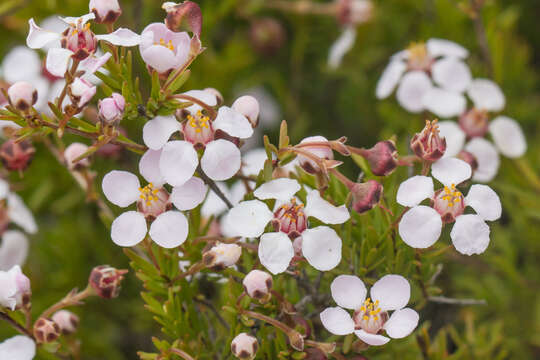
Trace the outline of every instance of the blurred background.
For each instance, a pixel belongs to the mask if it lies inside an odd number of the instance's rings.
[[[374,14],[366,23],[358,24],[355,45],[337,69],[328,66],[328,50],[343,31],[343,26],[334,14],[297,11],[293,1],[255,0],[197,0],[203,12],[202,42],[207,49],[192,66],[192,74],[184,89],[212,87],[220,90],[229,106],[240,94],[253,94],[262,103],[261,129],[275,140],[280,120],[287,119],[293,142],[309,135],[321,134],[331,139],[346,135],[351,145],[371,147],[377,140],[396,136],[400,154],[407,154],[407,135],[422,130],[425,118],[401,110],[393,97],[379,102],[375,97],[375,86],[390,56],[413,42],[438,37],[458,42],[470,50],[469,64],[475,77],[491,77],[502,87],[507,99],[505,114],[517,120],[524,129],[529,145],[526,159],[535,173],[540,173],[540,78],[540,32],[538,26],[539,0],[486,0],[479,18],[475,19],[468,0],[373,0]],[[491,184],[502,197],[504,218],[492,227],[491,245],[482,256],[468,257],[458,256],[448,259],[438,280],[448,296],[485,299],[488,306],[429,306],[424,314],[433,323],[429,331],[434,337],[442,328],[449,344],[460,344],[460,354],[455,354],[452,345],[442,345],[440,358],[481,359],[487,358],[538,359],[540,355],[540,196],[528,186],[518,166],[508,159],[502,159],[501,172]],[[40,229],[31,239],[30,253],[24,269],[32,280],[34,313],[38,313],[63,296],[73,287],[85,287],[90,268],[99,264],[109,264],[119,268],[128,268],[128,262],[121,249],[111,242],[108,231],[99,219],[94,205],[86,203],[85,196],[69,174],[50,153],[37,144],[37,155],[24,175],[11,174],[10,180],[34,213]],[[121,296],[108,302],[92,298],[83,309],[73,309],[81,318],[80,334],[84,359],[103,359],[105,353],[108,360],[137,359],[136,350],[152,351],[151,336],[159,331],[149,314],[143,310],[139,282],[133,275],[127,277]],[[25,44],[29,18],[33,17],[38,24],[52,15],[77,16],[88,12],[88,0],[1,0],[0,5],[0,60],[16,46]],[[117,23],[140,33],[147,23],[163,20],[165,14],[157,0],[119,0],[124,12]],[[115,159],[95,157],[98,180],[108,170],[120,167],[128,170],[136,165],[136,156],[120,152]],[[142,123],[123,124],[131,137],[140,142]],[[12,335],[10,327],[0,324],[0,340]],[[138,52],[134,50],[138,71],[146,74]],[[484,44],[478,26],[484,27]],[[105,30],[96,25],[94,29],[97,34]],[[148,84],[148,77],[142,76],[143,86]],[[312,1],[329,5],[331,0]]]

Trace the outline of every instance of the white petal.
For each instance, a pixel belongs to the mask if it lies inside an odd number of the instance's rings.
[[[465,255],[480,254],[486,250],[489,244],[490,239],[489,238],[490,231],[489,227],[480,216],[476,215],[468,214],[457,217],[450,234],[453,244],[457,251]]]
[[[477,109],[480,109],[494,112],[501,111],[505,105],[505,97],[500,88],[496,83],[488,79],[474,79],[468,88],[467,93]]]
[[[127,47],[139,45],[141,41],[141,39],[139,35],[128,29],[124,28],[120,28],[115,31],[109,34],[101,35],[96,35],[97,40],[103,40],[115,45]]]
[[[457,92],[464,92],[469,86],[472,80],[470,69],[463,61],[455,58],[444,58],[435,62],[432,67],[432,75],[433,79],[438,85],[447,90]]]
[[[179,131],[181,127],[179,122],[177,121],[175,117],[171,115],[172,116],[158,116],[151,120],[146,123],[143,128],[143,138],[144,142],[150,149],[157,150],[161,149],[167,142],[170,137],[174,132]]]
[[[410,284],[403,276],[391,274],[384,276],[375,283],[370,290],[370,295],[373,301],[379,301],[379,306],[383,311],[390,310],[396,310],[404,308],[410,300]]]
[[[476,185],[472,185],[465,199],[466,205],[472,207],[481,218],[488,221],[494,221],[500,218],[502,210],[500,199],[496,192],[486,185],[474,184]]]
[[[450,57],[465,58],[468,56],[468,50],[456,43],[448,40],[442,39],[432,38],[427,41],[426,45],[428,53],[433,57],[446,56]]]
[[[247,201],[241,202],[229,211],[224,220],[235,236],[250,237],[258,237],[263,233],[266,226],[273,218],[273,213],[268,208],[266,204],[258,200],[251,200]]]
[[[79,17],[59,17],[62,21],[69,25],[78,25],[80,22],[80,25],[84,25],[90,20],[96,19],[95,18],[95,14],[91,13],[89,13],[83,15]]]
[[[489,125],[489,130],[497,147],[502,154],[510,158],[517,158],[522,156],[526,152],[527,146],[526,140],[520,125],[515,120],[505,116],[497,116]]]
[[[145,238],[147,231],[147,225],[143,214],[136,211],[129,211],[123,213],[114,220],[111,227],[111,237],[114,243],[120,246],[127,247],[135,246]]]
[[[395,311],[384,325],[384,328],[389,336],[393,338],[403,338],[411,334],[418,324],[419,318],[419,314],[414,310],[409,308],[406,308]]]
[[[466,139],[466,135],[456,122],[452,121],[442,121],[438,123],[440,135],[446,139],[446,149],[444,157],[453,157],[457,155],[463,148]]]
[[[0,246],[0,271],[6,271],[17,265],[22,266],[27,258],[29,247],[29,242],[26,236],[22,232],[15,230],[6,230],[2,237],[2,242]]]
[[[320,313],[320,318],[323,325],[329,332],[335,335],[347,335],[353,333],[355,328],[354,322],[349,313],[345,310],[339,307],[329,307]]]
[[[355,330],[354,332],[360,340],[369,345],[376,346],[380,346],[385,344],[391,339],[387,337],[386,336],[368,333],[363,330]]]
[[[19,226],[28,233],[32,234],[36,233],[38,228],[32,213],[25,204],[21,197],[14,193],[9,193],[7,198],[8,210],[8,214],[10,221],[11,221]]]
[[[155,188],[156,187],[161,187],[165,182],[165,180],[161,173],[159,166],[159,163],[161,155],[161,150],[155,150],[149,149],[144,153],[139,162],[139,171],[146,181],[153,184]]]
[[[404,61],[398,60],[391,60],[385,69],[378,82],[376,88],[376,97],[379,99],[383,99],[388,97],[394,90],[407,68],[407,66]]]
[[[432,164],[431,171],[432,176],[442,183],[444,186],[458,185],[471,177],[472,174],[472,170],[469,164],[462,160],[454,158],[443,158]]]
[[[236,145],[229,141],[221,139],[217,139],[207,144],[203,155],[201,159],[201,166],[206,175],[214,180],[221,181],[226,180],[232,177],[237,173],[241,166],[241,155],[240,151]]]
[[[339,67],[345,54],[350,51],[354,45],[356,37],[356,30],[354,26],[350,26],[345,28],[341,34],[331,46],[329,50],[328,62],[329,68],[335,69]]]
[[[55,33],[62,34],[69,26],[55,15],[51,15],[43,20],[40,24],[41,28]],[[60,37],[54,41],[49,43],[42,47],[43,50],[47,51],[52,48],[57,47],[61,47]]]
[[[333,205],[321,197],[318,190],[312,190],[307,195],[305,212],[308,217],[314,217],[327,224],[341,224],[349,220],[350,216],[349,212],[346,206],[342,205],[338,207]]]
[[[32,49],[37,49],[41,48],[50,43],[61,38],[61,34],[59,33],[48,31],[41,28],[37,26],[32,17],[29,22],[30,29],[26,40],[27,46]]]
[[[417,175],[410,178],[401,183],[398,189],[397,196],[396,198],[398,203],[404,206],[411,207],[415,206],[421,203],[424,199],[428,198],[432,198],[434,194],[434,188],[433,181],[431,177]]]
[[[173,248],[179,246],[184,243],[187,237],[189,229],[188,221],[184,214],[178,211],[166,211],[155,218],[150,227],[149,234],[153,241],[162,247],[167,248]]]
[[[31,360],[35,357],[36,353],[36,345],[34,341],[30,338],[26,336],[21,335],[17,335],[6,340],[0,343],[0,359],[13,360]]]
[[[423,99],[425,94],[433,87],[429,78],[423,71],[412,71],[405,74],[402,79],[397,91],[396,97],[400,105],[409,112],[418,113],[424,110],[424,106]]]
[[[442,221],[438,212],[430,207],[421,205],[412,208],[404,214],[399,224],[399,234],[405,243],[414,248],[427,248],[434,244],[440,236],[442,228]]]
[[[274,275],[284,272],[287,268],[294,255],[294,251],[292,243],[288,236],[286,234],[279,232],[273,233],[266,233],[261,236],[258,251],[259,258],[262,265]]]
[[[8,196],[9,192],[9,183],[6,181],[0,178],[0,200],[2,200],[6,198]]]
[[[91,80],[96,77],[92,75],[104,65],[105,65],[112,55],[112,54],[108,52],[100,56],[90,56],[81,62],[79,69],[83,70],[85,71],[84,78]],[[98,83],[95,85],[99,84],[100,79],[98,77]],[[103,69],[104,72],[107,69]]]
[[[140,184],[139,179],[133,174],[129,172],[113,170],[105,175],[102,181],[102,189],[107,199],[114,204],[121,207],[127,207],[138,199],[140,195],[140,190],[139,192]]]
[[[48,51],[46,62],[46,68],[52,75],[63,78],[68,68],[69,62],[73,53],[73,52],[67,49],[61,48],[53,48]]]
[[[233,109],[226,106],[223,106],[219,108],[217,116],[212,125],[215,130],[219,129],[231,136],[236,137],[243,139],[251,137],[253,133],[253,129],[248,119],[243,115],[237,111]]]
[[[184,141],[169,141],[163,148],[159,164],[162,175],[167,183],[173,186],[181,186],[193,176],[198,164],[198,155],[191,143]]]
[[[249,151],[242,155],[242,171],[245,176],[257,176],[262,169],[264,168],[264,164],[267,159],[266,149],[262,148],[257,148]]]
[[[37,52],[25,46],[17,46],[7,53],[2,62],[2,71],[3,79],[8,83],[12,84],[18,81],[30,81],[40,76],[42,68],[42,64]]]
[[[289,201],[301,188],[301,187],[297,180],[293,179],[285,178],[279,178],[267,182],[258,187],[254,192],[254,195],[258,198],[262,200],[271,199],[275,199],[283,201]]]
[[[181,186],[173,187],[171,195],[170,200],[175,206],[179,210],[190,210],[198,206],[204,199],[207,192],[207,186],[205,185],[203,180],[197,177],[193,177]]]
[[[316,269],[322,271],[327,271],[333,269],[340,263],[341,259],[342,241],[336,232],[332,229],[326,226],[319,226],[314,228],[305,230],[302,234],[302,252],[307,261]]]
[[[187,95],[195,98],[210,106],[214,106],[217,105],[217,100],[216,95],[209,91],[205,90],[190,90],[182,94]],[[199,104],[194,104],[184,109],[193,114],[197,111],[203,109]],[[179,99],[180,102],[187,102],[187,100],[183,100]]]
[[[207,218],[211,216],[218,216],[227,210],[227,206],[223,200],[216,195],[213,191],[210,191],[207,196],[201,209],[201,213],[203,217]],[[224,194],[231,201],[231,194],[225,183],[221,182],[216,182],[218,187]]]
[[[340,275],[333,280],[331,284],[331,293],[334,300],[340,307],[353,310],[359,309],[366,297],[367,291],[366,287],[362,280],[356,276],[350,275]]]
[[[478,166],[476,170],[474,170],[472,180],[480,182],[490,182],[497,174],[500,163],[499,155],[494,145],[489,141],[483,138],[475,137],[466,145],[464,150],[472,154],[476,159]]]
[[[422,99],[423,106],[428,110],[438,116],[444,118],[451,118],[462,114],[466,108],[466,98],[461,94],[435,87],[434,87],[425,93]]]

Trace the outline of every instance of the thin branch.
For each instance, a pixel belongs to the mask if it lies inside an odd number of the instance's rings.
[[[487,301],[484,299],[461,299],[449,298],[442,296],[430,296],[432,297],[428,297],[428,301],[445,304],[458,305],[464,306],[469,305],[487,305]]]
[[[220,199],[226,204],[229,209],[233,208],[232,204],[227,198],[214,181],[206,175],[199,164],[196,171],[200,176],[201,178]]]
[[[2,319],[9,323],[11,326],[21,333],[31,338],[33,338],[33,334],[26,329],[26,328],[22,326],[7,314],[3,312],[0,312],[0,319]]]
[[[205,306],[212,311],[219,321],[219,323],[223,325],[224,328],[228,331],[230,330],[230,326],[228,324],[213,305],[212,303],[203,299],[200,299],[196,297],[193,300]]]

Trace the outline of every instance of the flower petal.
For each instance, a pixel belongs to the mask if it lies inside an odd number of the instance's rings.
[[[149,234],[153,241],[163,248],[174,248],[184,243],[187,238],[189,228],[188,221],[184,214],[178,211],[166,211],[155,218],[150,227]]]
[[[215,130],[219,129],[227,133],[228,135],[239,138],[244,139],[251,137],[253,133],[253,128],[251,124],[247,118],[243,115],[237,111],[233,109],[226,106],[223,106],[219,108],[217,116],[212,125]]]
[[[217,105],[217,99],[215,94],[210,91],[206,90],[190,90],[181,94],[193,97],[212,107]],[[193,114],[194,113],[202,108],[199,104],[194,104],[184,109]],[[181,102],[186,102],[187,100],[177,99]]]
[[[21,197],[14,193],[9,193],[7,197],[8,210],[8,214],[10,221],[11,221],[19,226],[28,233],[33,234],[37,232],[38,228],[32,213],[25,204]]]
[[[216,217],[228,210],[227,206],[223,200],[217,195],[212,191],[210,191],[207,196],[201,209],[202,216],[207,218],[211,216],[215,216]],[[218,187],[229,200],[231,198],[231,194],[225,183],[221,182],[216,182]]]
[[[435,62],[432,67],[432,75],[434,82],[446,90],[457,92],[464,92],[469,86],[472,80],[471,72],[468,66],[462,61],[455,58],[450,57],[444,58]]]
[[[284,272],[288,267],[294,255],[294,251],[292,243],[288,236],[286,234],[279,232],[275,232],[273,233],[266,233],[261,236],[258,251],[259,258],[262,265],[266,267],[271,273],[275,275]]]
[[[471,177],[472,173],[472,170],[469,164],[462,160],[454,158],[443,158],[432,164],[431,171],[432,176],[439,181],[445,186],[458,185]]]
[[[129,29],[123,28],[118,28],[117,30],[109,34],[100,35],[96,35],[96,39],[106,41],[114,45],[129,47],[139,45],[141,41],[141,37],[137,34]]]
[[[446,139],[446,149],[443,157],[454,157],[462,150],[465,143],[466,135],[456,122],[452,121],[442,121],[438,123],[440,135]]]
[[[387,337],[386,336],[368,333],[366,331],[362,330],[355,330],[354,332],[358,338],[368,345],[376,346],[380,346],[385,344],[391,339]]]
[[[426,91],[422,99],[423,107],[438,116],[444,118],[448,118],[457,116],[463,113],[466,108],[466,98],[461,94],[435,87],[434,87],[427,91]]]
[[[107,199],[114,204],[121,207],[127,207],[138,199],[140,195],[140,190],[139,192],[140,184],[139,179],[132,172],[113,170],[105,175],[102,181],[102,189]]]
[[[170,200],[175,206],[179,210],[190,210],[196,207],[203,202],[207,192],[207,186],[205,185],[203,180],[197,177],[193,177],[181,186],[173,187],[172,192],[170,196]]]
[[[490,182],[497,174],[500,163],[499,155],[494,145],[489,141],[483,138],[475,137],[465,146],[464,150],[470,153],[475,157],[478,167],[474,170],[472,180],[480,182]]]
[[[415,310],[408,308],[404,308],[394,312],[388,320],[383,327],[391,338],[403,338],[411,334],[413,330],[417,327],[419,319],[419,315]]]
[[[396,310],[404,308],[410,300],[410,284],[403,276],[391,274],[384,276],[375,283],[370,290],[370,295],[373,301],[379,301],[379,306],[383,311],[390,310]]]
[[[418,113],[424,110],[424,106],[423,99],[425,94],[433,87],[429,78],[424,71],[411,71],[404,75],[398,88],[396,95],[397,100],[402,107],[408,111],[414,113]]]
[[[144,215],[136,211],[128,211],[123,213],[114,220],[111,227],[111,237],[114,243],[123,247],[129,247],[134,246],[141,242],[145,238],[147,231],[147,224]]]
[[[151,183],[156,187],[161,187],[165,182],[165,180],[161,173],[159,166],[159,163],[161,155],[161,150],[155,150],[149,149],[144,153],[139,162],[139,172],[144,178],[147,182]]]
[[[262,169],[263,171],[265,161],[267,160],[267,156],[265,148],[257,148],[248,151],[242,155],[242,173],[246,176],[257,176]]]
[[[2,62],[2,75],[4,80],[8,83],[12,84],[18,81],[28,81],[32,82],[33,79],[38,78],[41,74],[42,64],[37,52],[25,46],[16,46],[6,54]]]
[[[331,284],[331,293],[336,304],[343,308],[354,310],[358,310],[366,298],[367,292],[366,286],[358,276],[349,275],[340,275],[333,280]]]
[[[316,269],[322,271],[327,271],[333,269],[340,263],[341,259],[342,241],[336,232],[332,229],[326,226],[318,226],[318,227],[307,229],[302,233],[302,252],[307,261]]]
[[[355,328],[354,322],[349,313],[345,310],[339,307],[329,307],[324,310],[320,315],[321,322],[326,329],[331,333],[335,335],[347,335],[353,333]]]
[[[273,218],[273,213],[268,208],[266,204],[258,200],[250,200],[248,201],[241,202],[230,210],[225,217],[224,221],[230,229],[230,231],[234,236],[251,237],[258,237],[263,233],[266,226]]]
[[[479,215],[467,214],[457,217],[450,234],[453,244],[457,251],[465,255],[480,254],[486,250],[490,241],[489,237],[490,231],[489,227]]]
[[[236,145],[229,141],[221,139],[217,139],[207,144],[203,155],[201,159],[201,166],[206,175],[214,180],[221,181],[226,180],[234,176],[239,171],[241,164],[241,155],[240,151]]]
[[[481,218],[488,221],[494,221],[500,218],[502,211],[501,203],[499,197],[496,192],[486,185],[476,184],[472,185],[465,199],[465,205],[472,207]]]
[[[93,74],[98,70],[104,65],[105,65],[112,55],[112,54],[108,52],[100,56],[90,56],[88,57],[80,63],[80,69],[84,70],[85,72],[84,76],[90,78],[92,74]]]
[[[35,357],[36,353],[36,345],[34,341],[30,338],[26,336],[21,335],[17,335],[6,340],[0,343],[0,359],[19,360],[31,360]]]
[[[465,58],[468,56],[468,50],[456,43],[448,40],[435,38],[430,38],[426,43],[427,50],[429,54],[433,57],[446,56],[450,57]]]
[[[329,50],[328,61],[328,65],[331,69],[335,69],[339,67],[345,54],[350,51],[354,45],[356,37],[356,31],[355,27],[351,26],[347,26],[338,38],[334,42],[331,46]]]
[[[89,21],[95,19],[95,14],[91,12],[92,13],[85,14],[79,17],[59,17],[62,21],[69,25],[78,25],[80,22],[80,25],[84,25]]]
[[[527,146],[526,140],[522,130],[518,123],[515,120],[505,116],[497,116],[489,125],[489,130],[497,147],[502,154],[510,158],[517,158],[522,156],[526,152]]]
[[[313,190],[308,192],[306,203],[305,213],[309,217],[314,217],[327,224],[341,224],[349,220],[350,216],[349,212],[346,206],[342,205],[338,207],[333,205],[321,197],[319,191]]]
[[[301,187],[297,180],[293,179],[285,178],[279,178],[267,182],[258,187],[254,192],[254,196],[262,200],[271,199],[276,199],[282,201],[289,201],[301,188]]]
[[[377,84],[376,89],[376,95],[377,99],[383,99],[388,97],[393,92],[407,68],[407,65],[403,61],[399,60],[391,60],[383,72]]]
[[[9,183],[6,181],[0,178],[0,200],[7,198],[10,189],[9,188]]]
[[[175,117],[171,115],[172,116],[158,116],[151,120],[146,123],[143,128],[143,138],[144,142],[150,149],[157,150],[161,149],[167,142],[170,137],[174,132],[179,131],[181,127],[179,122],[177,121]]]
[[[499,86],[494,82],[488,79],[474,79],[467,90],[468,95],[474,104],[475,108],[494,112],[501,111],[505,105],[505,97]]]
[[[417,175],[410,178],[401,183],[398,189],[397,196],[397,202],[403,206],[412,207],[417,205],[421,203],[424,199],[428,198],[432,198],[434,194],[434,188],[433,181],[431,177]]]
[[[17,265],[22,266],[24,263],[27,257],[29,249],[29,242],[26,236],[21,231],[13,230],[6,230],[2,236],[2,242],[0,246],[0,271],[6,271]]]
[[[442,221],[438,212],[432,208],[427,206],[420,205],[412,208],[404,214],[399,224],[399,233],[404,242],[408,245],[414,248],[428,248],[436,242],[440,236],[442,228]]]
[[[191,143],[184,141],[171,141],[166,143],[162,150],[159,164],[162,175],[167,183],[173,186],[181,186],[192,177],[198,165],[198,155]]]
[[[69,62],[73,53],[73,52],[67,49],[61,48],[53,48],[48,51],[46,61],[46,68],[48,72],[55,76],[63,78],[68,68]]]
[[[27,46],[32,49],[39,49],[52,42],[61,38],[61,34],[43,29],[36,25],[32,17],[29,22],[30,29],[26,40]]]

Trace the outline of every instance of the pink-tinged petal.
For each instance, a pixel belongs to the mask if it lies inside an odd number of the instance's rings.
[[[279,178],[267,182],[258,187],[254,192],[254,196],[262,200],[271,199],[276,199],[282,201],[289,201],[301,188],[301,187],[297,180],[293,179],[285,178]]]
[[[263,171],[265,161],[267,160],[267,156],[266,152],[264,148],[256,148],[258,149],[253,149],[243,154],[242,159],[242,173],[246,176],[257,176],[262,169]]]
[[[42,48],[49,43],[50,43],[61,38],[61,34],[59,33],[48,31],[43,29],[36,25],[32,17],[29,22],[30,29],[26,40],[27,46],[32,49],[38,49]]]
[[[505,105],[505,97],[499,86],[494,82],[488,79],[474,79],[468,88],[467,93],[477,109],[480,109],[494,112],[501,111]]]
[[[462,160],[454,158],[443,158],[432,164],[431,171],[432,176],[439,181],[445,186],[458,185],[471,177],[472,173],[472,170],[469,164]]]
[[[13,230],[6,230],[2,236],[0,247],[0,271],[6,271],[17,265],[22,266],[27,258],[29,247],[29,242],[26,236],[21,231]]]
[[[179,210],[190,210],[196,207],[203,202],[204,199],[207,192],[207,186],[205,185],[203,180],[197,177],[193,177],[184,184],[173,188],[170,198],[170,200],[175,206]]]
[[[149,149],[144,153],[139,162],[139,172],[144,178],[148,183],[152,183],[156,187],[160,187],[166,182],[161,172],[159,167],[159,163],[161,155],[161,150],[155,150]]]
[[[98,70],[104,65],[105,65],[112,55],[112,54],[107,52],[103,55],[99,57],[94,56],[90,56],[88,57],[80,63],[80,68],[85,71],[85,75],[89,75],[93,74]]]
[[[483,138],[475,137],[465,146],[464,150],[472,154],[476,160],[478,167],[474,170],[472,180],[479,182],[488,182],[494,179],[498,171],[500,163],[500,158],[496,148],[491,142]]]
[[[95,19],[95,14],[93,13],[89,13],[78,17],[59,17],[62,21],[69,25],[76,25],[80,23],[80,25],[84,25],[89,21]]]
[[[426,93],[433,87],[429,78],[424,71],[411,71],[404,75],[398,88],[396,95],[397,100],[402,107],[408,111],[414,113],[418,113],[424,110],[424,104],[422,101]]]
[[[126,207],[138,200],[140,193],[139,189],[140,185],[139,179],[133,174],[129,172],[113,170],[105,175],[102,181],[102,190],[108,200],[114,204],[121,207]]]
[[[442,121],[437,124],[439,127],[440,135],[446,139],[446,149],[443,157],[454,157],[462,150],[465,143],[466,135],[456,122],[452,121]]]
[[[435,62],[432,67],[432,75],[433,79],[438,85],[447,90],[457,92],[464,92],[469,86],[471,84],[472,78],[471,72],[468,66],[462,61],[458,59],[449,57],[450,58],[444,58]]]
[[[333,280],[331,284],[331,293],[336,304],[343,308],[347,309],[356,310],[360,308],[366,298],[367,290],[365,285],[359,277],[351,275],[340,275]]]
[[[201,159],[201,167],[205,174],[213,180],[221,181],[226,180],[234,176],[240,168],[241,164],[241,155],[240,151],[236,145],[229,141],[221,139],[218,139],[207,144],[203,155]]]
[[[365,343],[372,346],[379,346],[384,345],[391,339],[387,337],[386,336],[368,333],[363,330],[355,330],[354,332],[358,338],[364,342]]]
[[[3,341],[0,345],[0,359],[13,360],[31,360],[35,358],[36,352],[36,345],[34,341],[30,338],[22,335],[18,335]]]
[[[426,43],[427,50],[430,56],[434,57],[445,56],[449,57],[466,58],[468,55],[468,50],[456,43],[445,39],[431,38]]]
[[[279,232],[274,233],[266,233],[261,236],[258,249],[259,258],[263,266],[274,275],[284,272],[287,268],[294,255],[294,251],[291,240],[289,238],[286,234]]]
[[[96,35],[96,39],[106,41],[114,45],[129,47],[139,45],[141,42],[141,37],[137,34],[129,29],[124,28],[120,28],[115,31],[109,34],[101,35]]]
[[[190,90],[181,94],[195,98],[212,107],[217,105],[217,100],[216,95],[211,92],[207,90]],[[200,105],[194,104],[186,108],[187,111],[194,113],[198,110],[202,109]],[[188,100],[178,100],[185,103]]]
[[[172,134],[177,131],[180,131],[181,127],[180,123],[176,119],[173,115],[169,116],[158,116],[151,120],[146,123],[143,128],[143,138],[144,142],[150,149],[157,150],[161,149],[167,142]]]
[[[308,192],[305,210],[306,215],[309,217],[314,217],[327,224],[341,224],[349,220],[350,216],[349,212],[345,205],[342,205],[338,207],[330,203],[321,197],[319,191],[313,190]]]
[[[354,322],[349,313],[345,310],[339,307],[329,307],[324,310],[320,315],[321,322],[326,329],[331,333],[335,335],[347,335],[353,333],[355,328]]]
[[[332,69],[338,68],[341,64],[343,58],[353,47],[355,42],[356,36],[356,29],[352,26],[347,26],[335,42],[331,46],[329,50],[328,61],[328,66]]]
[[[147,224],[144,215],[136,211],[129,211],[123,213],[114,220],[111,226],[111,237],[114,243],[123,247],[129,247],[134,246],[141,242],[145,238],[147,231]]]
[[[150,227],[149,234],[153,241],[163,248],[174,248],[184,243],[187,237],[189,229],[188,221],[184,214],[178,211],[166,211],[158,216],[152,223]]]
[[[376,96],[378,99],[382,99],[386,98],[393,92],[407,68],[407,65],[402,60],[398,59],[399,60],[391,60],[385,69],[382,75],[377,84],[376,91]]]
[[[34,79],[40,77],[42,69],[42,63],[37,52],[25,46],[16,46],[6,54],[6,55],[3,59],[1,67],[3,79],[8,83],[12,84],[18,81],[28,81],[32,83]]]
[[[454,225],[451,231],[450,235],[453,244],[457,251],[465,255],[482,254],[487,248],[490,241],[489,237],[490,233],[490,228],[479,215],[467,214],[457,217]]]
[[[55,76],[60,77],[64,77],[68,67],[73,52],[67,49],[59,48],[53,48],[48,51],[46,62],[46,68],[48,72]]]
[[[250,122],[246,117],[237,111],[233,109],[226,106],[223,106],[219,108],[217,116],[212,125],[215,130],[219,129],[227,133],[228,135],[239,138],[244,139],[251,137],[253,133],[253,129]]]
[[[505,116],[497,116],[489,125],[489,131],[499,151],[505,156],[511,158],[517,158],[523,156],[527,149],[527,143],[523,132],[519,124],[515,120]]]
[[[193,176],[198,164],[198,155],[191,143],[184,141],[170,141],[163,147],[160,159],[160,170],[166,182],[173,186],[181,186]]]
[[[25,204],[21,197],[14,193],[9,193],[7,196],[8,214],[10,221],[11,221],[19,226],[28,233],[33,234],[37,233],[38,228],[32,213]]]
[[[408,179],[401,183],[398,189],[397,196],[397,202],[403,206],[412,207],[417,205],[421,203],[424,199],[428,198],[432,198],[434,194],[434,188],[433,181],[431,177],[417,175]]]
[[[389,319],[384,325],[383,327],[388,335],[392,338],[403,338],[411,334],[417,326],[419,321],[419,317],[418,313],[414,310],[409,308],[404,308],[394,312]]]
[[[232,104],[231,108],[246,117],[249,121],[252,127],[258,123],[258,119],[260,111],[260,107],[259,102],[255,97],[249,95],[245,95],[236,99],[234,103]]]
[[[432,208],[427,206],[420,205],[412,208],[404,214],[399,224],[399,234],[403,241],[408,245],[414,248],[428,248],[436,242],[440,236],[442,228],[442,221],[438,212]]]
[[[462,114],[466,109],[466,98],[461,94],[439,88],[434,87],[426,91],[422,99],[423,107],[438,116],[444,118],[451,118]]]
[[[0,178],[0,200],[2,200],[6,198],[9,193],[9,183],[6,181]]]
[[[305,230],[302,234],[302,252],[307,261],[316,269],[322,271],[327,271],[333,269],[340,263],[341,259],[342,241],[336,232],[332,229],[326,226],[319,226],[314,228]]]
[[[410,284],[403,276],[390,274],[384,276],[375,283],[370,290],[370,296],[375,301],[379,301],[379,306],[383,311],[403,309],[409,301],[410,297]]]
[[[232,208],[227,214],[224,220],[233,236],[252,237],[258,237],[263,234],[264,230],[267,225],[273,218],[273,213],[268,208],[266,204],[258,200],[248,200],[240,203]]]
[[[500,200],[496,192],[487,185],[476,184],[472,185],[465,199],[466,205],[472,207],[481,218],[488,221],[494,221],[500,218],[502,212],[502,208]]]
[[[164,73],[169,70],[176,68],[177,64],[175,53],[171,50],[164,46],[160,45],[153,45],[141,51],[141,56],[147,65],[158,71],[158,73]]]

